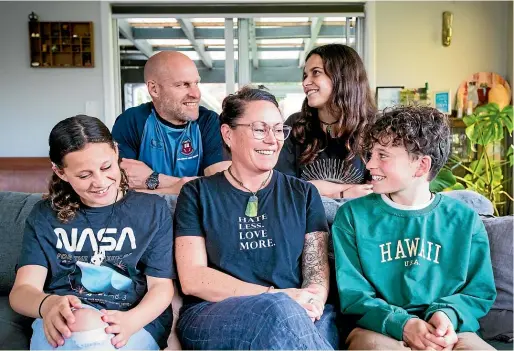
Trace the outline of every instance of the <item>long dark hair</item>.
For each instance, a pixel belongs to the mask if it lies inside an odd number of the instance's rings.
[[[77,116],[66,118],[55,125],[50,134],[49,139],[49,145],[50,149],[49,153],[50,159],[57,168],[64,169],[64,164],[63,159],[69,153],[81,150],[89,143],[108,143],[114,151],[116,147],[109,129],[97,118],[84,115],[77,115]],[[64,223],[68,222],[73,219],[77,210],[79,209],[81,201],[79,196],[68,182],[62,180],[54,172],[49,184],[49,194],[44,197],[49,199],[52,209],[56,211],[58,219]],[[125,192],[128,188],[128,178],[121,167],[121,180],[120,187]]]
[[[319,55],[322,59],[325,72],[331,78],[333,89],[327,107],[331,114],[339,117],[336,125],[337,137],[346,140],[345,146],[348,151],[347,161],[361,153],[359,140],[366,125],[373,122],[376,112],[375,102],[371,92],[364,64],[356,51],[348,46],[340,44],[328,44],[316,48],[310,51],[306,58],[306,62],[313,55]],[[299,118],[293,126],[292,132],[293,136],[304,148],[300,158],[300,164],[310,164],[327,145],[327,137],[321,126],[317,109],[309,107],[307,98],[304,99]]]

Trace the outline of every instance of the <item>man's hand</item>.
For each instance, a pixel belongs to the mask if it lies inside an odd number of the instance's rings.
[[[427,334],[426,338],[432,342],[437,344],[445,349],[452,350],[454,345],[458,342],[458,338],[451,321],[445,313],[441,311],[436,311],[432,316],[428,322],[431,326],[432,325],[435,329],[434,333]]]
[[[166,187],[165,193],[177,194],[177,196],[180,192],[182,187],[188,182],[194,179],[199,178],[197,177],[183,177],[181,178],[177,178],[178,180],[171,186],[170,187]],[[162,189],[156,191],[160,192],[164,192],[164,191],[163,187],[159,187]]]
[[[403,331],[403,339],[407,344],[411,348],[417,350],[425,350],[429,348],[436,350],[441,350],[444,348],[426,338],[427,334],[433,334],[435,330],[433,326],[426,322],[418,318],[411,318],[405,325]]]
[[[107,310],[103,309],[99,312],[101,312],[105,315],[101,316],[103,321],[110,325],[104,329],[107,334],[116,334],[111,340],[112,345],[118,348],[125,346],[129,339],[133,334],[139,330],[134,324],[134,318],[129,317],[129,312],[126,312],[114,310]]]
[[[147,179],[154,171],[143,162],[137,160],[122,158],[121,166],[125,171],[128,177],[129,184],[130,188],[135,189],[147,189],[146,183],[145,183]]]

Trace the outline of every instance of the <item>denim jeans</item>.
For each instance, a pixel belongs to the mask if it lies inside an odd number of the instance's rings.
[[[184,349],[239,349],[266,349],[275,350],[279,349],[330,350],[338,347],[338,335],[335,320],[335,311],[332,305],[326,305],[324,312],[320,320],[313,323],[303,308],[299,304],[283,293],[267,294],[229,298],[216,303],[206,302],[183,306],[177,324],[177,334]]]
[[[149,332],[143,328],[131,336],[126,345],[120,349],[116,349],[111,343],[111,339],[114,335],[105,333],[105,328],[101,328],[82,332],[73,332],[70,338],[64,340],[64,345],[54,348],[49,344],[44,333],[43,324],[43,320],[39,318],[32,323],[33,333],[30,345],[31,350],[117,350],[159,350],[159,346]],[[87,308],[96,309],[88,305],[82,304],[83,308]],[[104,327],[108,327],[107,322]]]

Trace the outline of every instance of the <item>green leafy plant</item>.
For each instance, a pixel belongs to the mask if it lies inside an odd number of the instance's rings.
[[[502,109],[495,103],[490,103],[477,108],[473,114],[463,118],[466,128],[465,132],[474,152],[477,152],[477,159],[468,164],[453,155],[450,160],[451,168],[457,182],[451,188],[463,188],[475,191],[487,197],[493,204],[496,216],[500,214],[498,209],[505,205],[507,200],[514,201],[513,197],[505,191],[504,185],[513,179],[504,179],[503,170],[506,165],[514,166],[513,146],[511,145],[506,153],[505,159],[500,159],[493,154],[493,148],[505,138],[505,130],[512,134],[513,129],[513,107],[509,105]],[[455,175],[458,168],[463,169],[465,174],[461,176]],[[475,149],[475,145],[480,146]]]
[[[446,168],[441,169],[437,175],[430,183],[430,191],[435,192],[441,192],[449,189],[456,190],[458,189],[455,186],[457,181],[450,168],[444,167]]]

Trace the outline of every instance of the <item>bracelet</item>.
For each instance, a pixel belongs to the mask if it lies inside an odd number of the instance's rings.
[[[42,300],[39,305],[38,312],[38,313],[41,319],[42,317],[43,319],[42,313],[41,315],[41,310],[43,302],[49,297],[52,295],[48,294],[42,299]]]
[[[270,291],[275,289],[274,286],[270,286],[270,288],[269,286],[266,292],[267,293],[271,292]]]

